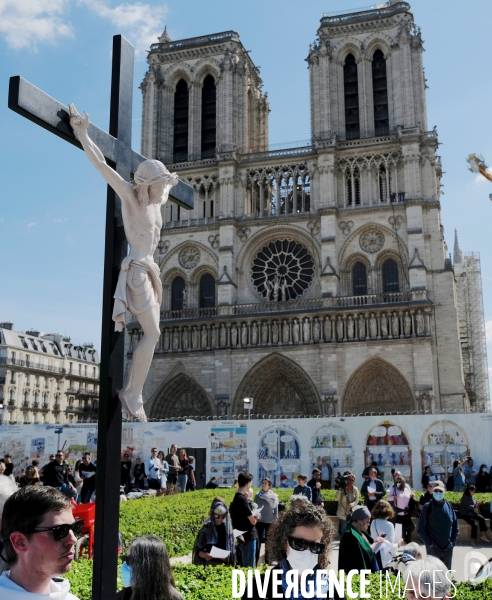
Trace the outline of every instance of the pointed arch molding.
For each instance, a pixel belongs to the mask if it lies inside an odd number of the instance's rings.
[[[214,416],[214,411],[213,404],[210,398],[201,385],[182,369],[175,369],[154,394],[145,406],[149,418],[159,419],[202,416]]]
[[[215,270],[218,271],[218,258],[212,251],[200,242],[192,241],[184,241],[183,243],[179,244],[168,253],[160,266],[161,275],[161,279],[165,279],[167,270],[171,268],[170,263],[177,258],[181,250],[185,247],[192,247],[196,248],[200,251],[201,255],[200,261],[198,266],[205,264],[204,257],[207,257]]]
[[[390,363],[379,357],[373,357],[365,362],[352,374],[347,383],[343,397],[342,412],[349,414],[356,414],[364,412],[380,412],[385,413],[395,411],[403,412],[415,410],[416,404],[413,392],[405,377]]]
[[[376,223],[367,223],[352,232],[344,243],[339,254],[339,265],[344,268],[348,258],[354,253],[353,242],[359,239],[362,234],[367,230],[378,230],[385,236],[385,242],[383,248],[377,253],[369,257],[370,262],[377,261],[380,254],[388,250],[393,249],[394,255],[398,256],[398,262],[402,262],[399,256],[400,252],[405,268],[409,261],[407,248],[402,240],[395,235],[394,231],[387,227]],[[357,243],[357,248],[356,252],[360,252]]]
[[[254,405],[253,412],[259,414],[296,415],[309,415],[320,414],[321,408],[319,394],[309,375],[296,363],[290,359],[278,353],[272,353],[261,360],[248,371],[238,388],[232,411],[234,415],[244,413],[243,400],[246,396],[254,398]]]

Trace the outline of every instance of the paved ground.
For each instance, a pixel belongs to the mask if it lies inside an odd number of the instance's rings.
[[[456,571],[455,576],[456,580],[460,582],[467,580],[476,573],[478,564],[484,562],[492,557],[492,544],[486,544],[479,540],[473,545],[469,545],[461,544],[455,547],[453,555],[453,561],[452,568]],[[330,557],[330,562],[333,568],[336,568],[338,561],[339,540],[335,541],[333,550]],[[171,564],[178,562],[186,564],[191,563],[191,553],[186,556],[171,558]],[[260,562],[264,562],[264,545],[260,555]]]

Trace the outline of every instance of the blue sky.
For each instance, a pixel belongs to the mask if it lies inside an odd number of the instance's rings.
[[[117,0],[0,0],[0,140],[0,163],[4,176],[0,190],[0,251],[3,294],[0,303],[0,320],[13,321],[17,330],[32,328],[69,334],[76,342],[93,341],[99,348],[104,232],[105,185],[83,156],[82,152],[7,109],[8,80],[11,75],[20,75],[63,103],[74,102],[80,111],[86,109],[94,123],[107,131],[109,116],[109,98],[112,36],[120,32],[136,46],[133,147],[140,151],[141,95],[138,87],[146,70],[146,50],[167,25],[173,40],[235,29],[259,69],[270,100],[270,143],[304,140],[310,137],[308,73],[305,59],[323,13],[365,6],[363,0],[312,0],[303,4],[290,0],[209,0],[166,3],[154,0],[122,3]],[[458,227],[461,249],[481,252],[485,313],[489,328],[489,354],[492,358],[492,244],[490,240],[492,205],[488,199],[492,185],[468,171],[465,159],[470,152],[480,152],[492,162],[492,129],[489,106],[492,95],[492,79],[489,75],[492,4],[489,0],[475,0],[472,5],[454,0],[414,0],[411,4],[416,23],[421,26],[426,50],[423,57],[428,82],[427,99],[429,129],[437,125],[444,171],[442,213],[446,241],[452,251],[454,231]]]

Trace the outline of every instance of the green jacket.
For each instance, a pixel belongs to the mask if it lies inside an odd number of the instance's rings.
[[[343,569],[346,573],[352,569],[360,570],[365,569],[373,572],[377,572],[375,556],[370,545],[374,542],[370,535],[364,532],[359,533],[352,523],[349,523],[345,529],[340,541],[338,569]]]

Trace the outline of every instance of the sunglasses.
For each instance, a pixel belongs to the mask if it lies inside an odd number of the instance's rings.
[[[321,543],[309,541],[299,538],[288,536],[287,540],[289,545],[293,550],[300,551],[304,551],[308,549],[314,554],[318,554],[322,553],[325,549],[326,545],[325,543]]]
[[[66,538],[71,530],[77,538],[81,534],[84,526],[85,520],[77,520],[70,524],[65,524],[48,527],[36,527],[29,531],[25,531],[24,533],[29,534],[40,532],[52,532],[52,534],[54,541],[61,541]]]
[[[217,519],[225,519],[225,516],[227,515],[222,515],[214,514],[214,518]]]

